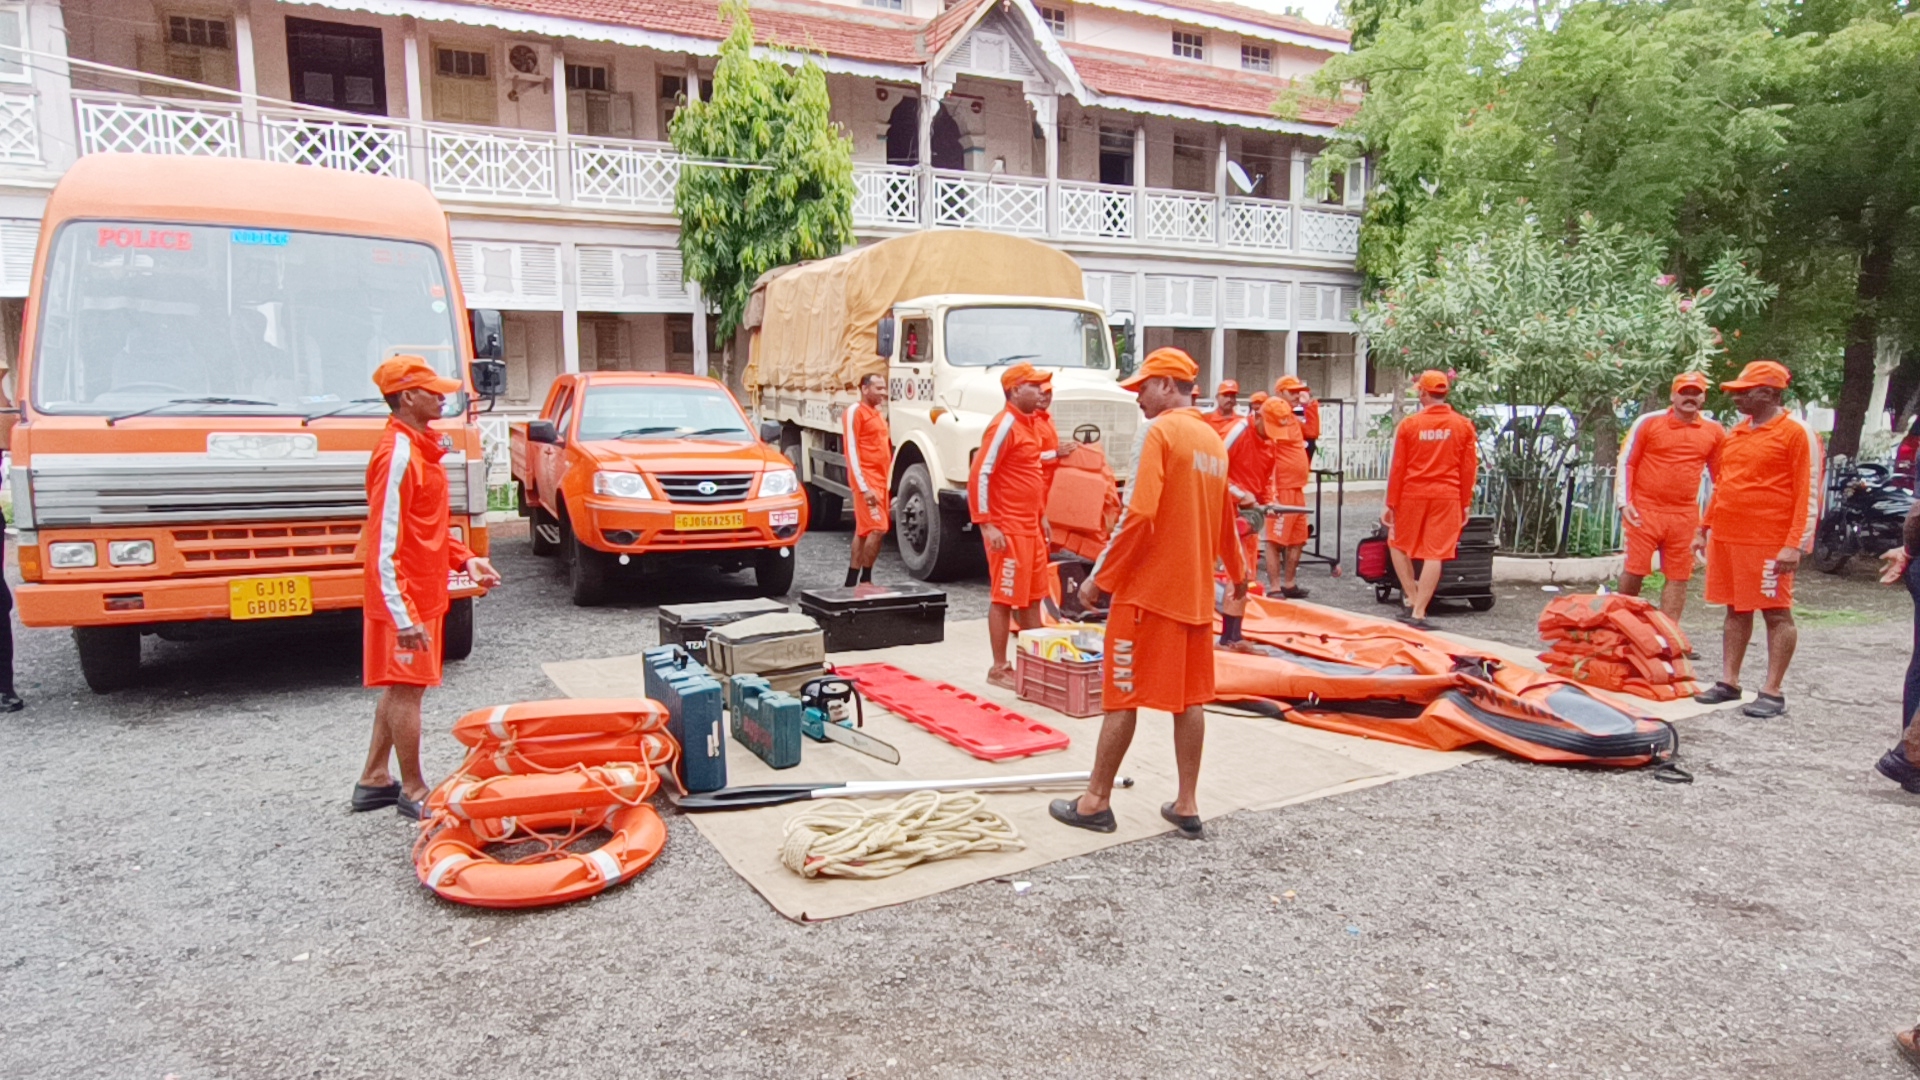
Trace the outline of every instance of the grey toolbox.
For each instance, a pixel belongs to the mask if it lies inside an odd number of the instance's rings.
[[[787,603],[770,599],[756,598],[741,600],[661,606],[658,611],[657,622],[659,644],[663,646],[676,644],[682,646],[693,659],[704,664],[707,660],[707,635],[711,629],[763,614],[789,612]]]

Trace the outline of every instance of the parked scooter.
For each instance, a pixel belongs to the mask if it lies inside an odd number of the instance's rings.
[[[1892,470],[1885,465],[1839,461],[1832,466],[1829,484],[1829,505],[1816,534],[1812,558],[1817,569],[1834,575],[1842,572],[1855,555],[1876,557],[1902,544],[1904,521],[1916,498],[1912,491],[1892,484]]]

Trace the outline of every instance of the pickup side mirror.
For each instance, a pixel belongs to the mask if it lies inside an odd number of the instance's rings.
[[[479,395],[492,399],[502,396],[506,393],[507,376],[505,363],[500,360],[476,359],[471,366],[472,384]]]
[[[770,445],[778,445],[782,431],[782,426],[779,422],[771,420],[763,420],[759,425],[759,434],[761,441]]]
[[[499,311],[487,309],[474,309],[471,314],[475,360],[502,361],[504,357],[503,332],[503,321]]]
[[[877,326],[876,339],[876,351],[879,357],[890,360],[894,354],[895,336],[895,321],[893,315],[886,315],[881,318]]]
[[[527,435],[528,441],[533,443],[552,444],[557,445],[560,441],[557,430],[552,420],[546,419],[533,419],[528,422]]]

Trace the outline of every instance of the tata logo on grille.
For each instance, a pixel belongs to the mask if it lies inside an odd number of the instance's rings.
[[[703,495],[711,495],[716,494],[719,490],[719,486],[715,483],[711,481],[702,481],[696,486],[696,491]]]

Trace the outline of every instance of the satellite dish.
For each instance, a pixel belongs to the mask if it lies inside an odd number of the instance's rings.
[[[1264,173],[1251,179],[1241,165],[1237,162],[1229,161],[1226,166],[1229,178],[1238,190],[1244,195],[1250,195],[1264,178]]]

